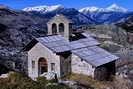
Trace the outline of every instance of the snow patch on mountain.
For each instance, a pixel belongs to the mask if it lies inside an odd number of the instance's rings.
[[[31,7],[25,8],[22,10],[27,11],[35,11],[44,12],[42,13],[50,12],[60,9],[64,8],[64,6],[60,5],[56,5],[52,6],[41,6]]]
[[[129,10],[127,9],[122,7],[117,5],[118,4],[112,4],[112,5],[106,8],[99,8],[94,6],[90,7],[83,8],[78,11],[84,13],[91,12],[111,12],[109,11],[118,12],[127,12]]]
[[[98,10],[100,8],[98,8],[94,6],[90,7],[88,7],[80,9],[79,12],[87,12],[85,11],[89,12],[87,11],[93,12]]]
[[[123,12],[127,12],[129,10],[127,9],[122,7],[117,5],[118,4],[113,4],[106,9],[110,11]]]
[[[79,12],[82,13],[87,16],[94,20],[96,23],[101,24],[108,24],[117,22],[123,18],[125,18],[129,16],[130,16],[131,12],[129,11],[128,10],[128,9],[122,7],[117,5],[118,4],[112,4],[112,5],[106,8],[100,8],[92,6],[93,7],[88,7],[80,9]]]
[[[22,10],[29,12],[30,12],[37,15],[41,16],[45,16],[44,17],[49,19],[57,14],[62,14],[66,16],[70,19],[75,23],[78,25],[85,24],[111,24],[119,21],[123,18],[128,18],[126,17],[130,16],[130,11],[129,13],[128,9],[122,7],[117,5],[118,4],[112,4],[112,5],[106,8],[99,8],[94,6],[90,7],[83,8],[79,10],[78,10],[74,8],[67,8],[61,5],[47,6],[43,6],[29,7]]]

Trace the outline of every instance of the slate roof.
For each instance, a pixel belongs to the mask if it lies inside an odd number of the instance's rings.
[[[99,42],[91,37],[87,37],[89,38],[82,39],[75,41],[70,42],[70,45],[72,49],[77,49],[87,47],[98,45],[101,44]]]
[[[89,63],[96,67],[107,63],[115,60],[119,58],[118,57],[113,55],[112,54],[97,46],[91,46],[93,47],[79,48],[81,49],[72,50],[73,53],[77,55],[81,58],[88,62]]]
[[[37,41],[41,43],[48,48],[54,52],[57,53],[68,51],[70,51],[81,58],[82,59],[83,59],[92,65],[96,67],[110,62],[118,59],[118,57],[114,55],[112,55],[112,54],[97,46],[97,45],[101,44],[100,43],[89,35],[89,33],[82,33],[86,38],[81,39],[76,41],[68,42],[68,41],[64,39],[64,37],[60,35],[56,35],[44,37],[36,38]]]
[[[37,38],[35,39],[50,49],[56,53],[67,51],[70,51],[71,49],[69,45],[69,42],[64,39],[65,38],[60,35],[56,35],[52,36],[44,37]]]
[[[74,41],[70,42],[70,45],[72,49],[77,49],[81,48],[94,46],[99,45],[101,44],[98,42],[98,41],[91,37],[89,33],[87,32],[83,32],[85,33],[81,33],[82,35],[86,37],[86,38],[81,39]]]

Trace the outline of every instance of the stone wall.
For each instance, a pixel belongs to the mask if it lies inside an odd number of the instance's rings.
[[[28,75],[33,78],[38,77],[38,62],[39,58],[43,57],[44,58],[47,60],[48,66],[48,72],[51,72],[51,63],[55,63],[55,72],[56,72],[58,77],[60,77],[60,65],[59,67],[60,63],[60,57],[54,53],[46,47],[40,43],[37,43],[28,53]],[[32,60],[35,61],[35,67],[34,72],[32,69]]]
[[[83,74],[94,77],[94,72],[95,68],[91,67],[93,66],[91,65],[84,60],[83,60],[74,54],[72,54],[72,72],[74,73]]]

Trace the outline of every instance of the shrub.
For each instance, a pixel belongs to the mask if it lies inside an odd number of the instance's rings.
[[[26,75],[22,73],[16,72],[11,72],[10,74],[9,72],[9,77],[7,78],[0,78],[0,89],[71,89],[67,87],[68,86],[57,84],[55,79],[50,80],[46,80],[46,78],[44,77],[39,77],[38,76],[37,81],[34,81]]]
[[[9,79],[11,83],[18,82],[32,82],[32,79],[30,78],[26,75],[22,73],[16,72],[10,72],[9,75]]]
[[[47,81],[45,77],[39,77],[38,76],[37,81],[39,85],[39,86],[43,87],[47,86],[45,85],[48,84],[48,79]]]
[[[9,72],[9,78],[6,78],[0,79],[0,89],[44,89],[40,87],[37,82],[34,81],[26,75],[22,73],[11,72],[10,74]]]
[[[52,79],[47,81],[50,83],[58,83],[58,80],[56,79]]]
[[[133,84],[129,79],[125,79],[118,76],[116,76],[112,85],[113,87],[113,89],[133,89]]]
[[[7,83],[9,82],[9,78],[0,78],[0,84]]]

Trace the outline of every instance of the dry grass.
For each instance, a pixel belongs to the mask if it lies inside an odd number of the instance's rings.
[[[95,80],[92,78],[88,76],[80,74],[72,74],[63,78],[64,79],[73,80],[78,82],[78,83],[90,86],[95,89],[107,89],[107,87],[110,87],[110,89],[133,89],[133,83],[128,79],[126,79],[116,76],[113,78],[113,81],[99,81]]]
[[[99,81],[95,80],[92,78],[88,76],[80,74],[72,74],[68,76],[67,76],[64,78],[62,79],[67,79],[76,81],[81,84],[87,85],[93,87],[95,89],[103,89],[103,87],[113,86],[112,85],[112,83],[108,81]]]
[[[113,89],[133,89],[133,84],[129,79],[125,79],[117,76],[114,80],[114,81],[112,85]]]

